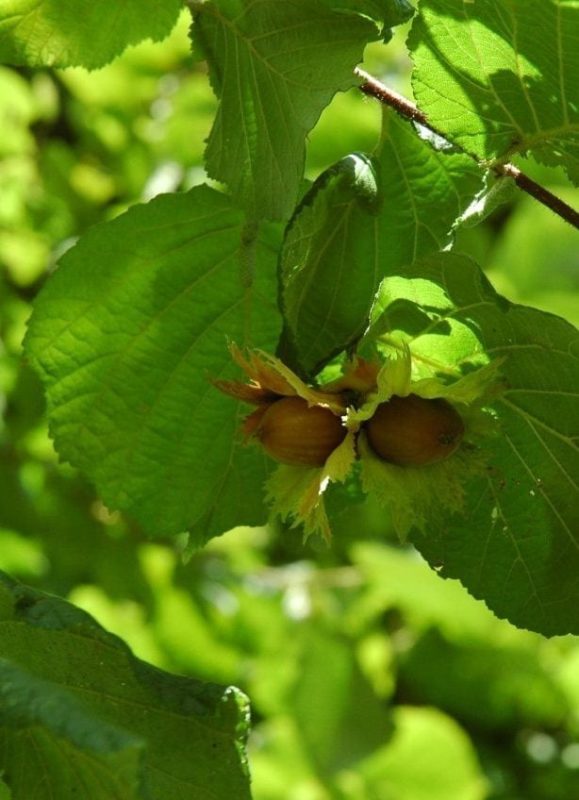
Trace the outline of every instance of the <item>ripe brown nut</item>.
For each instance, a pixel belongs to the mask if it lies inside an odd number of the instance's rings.
[[[300,397],[286,397],[271,404],[263,416],[255,434],[268,454],[281,463],[298,466],[323,466],[327,458],[346,436],[346,430],[341,423],[340,418],[323,406],[308,406],[307,401]]]
[[[368,440],[375,453],[386,461],[399,466],[422,466],[435,463],[445,459],[457,449],[464,434],[464,423],[457,411],[447,402],[441,398],[427,399],[412,394],[405,397],[395,396],[378,406],[374,415],[365,425]]]

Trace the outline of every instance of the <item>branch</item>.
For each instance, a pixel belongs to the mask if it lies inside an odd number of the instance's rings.
[[[490,168],[496,175],[510,177],[520,189],[533,197],[575,228],[579,230],[579,213],[544,187],[534,181],[511,163],[493,165]],[[399,114],[407,119],[418,123],[448,142],[447,136],[429,122],[425,114],[406,98],[385,86],[376,79],[361,69],[356,68],[354,73],[365,82],[358,88],[364,93],[377,99],[382,103],[391,107]],[[451,143],[471,158],[483,169],[488,169],[489,165],[455,144]]]

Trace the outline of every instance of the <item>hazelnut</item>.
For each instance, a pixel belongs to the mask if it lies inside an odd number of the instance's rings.
[[[346,430],[342,425],[339,417],[323,406],[310,406],[302,397],[292,396],[278,400],[271,404],[260,420],[253,434],[271,457],[280,462],[288,465],[318,467],[323,465],[335,448],[340,445],[346,435]]]
[[[370,445],[376,454],[386,461],[399,466],[421,466],[435,463],[449,457],[458,447],[464,434],[464,423],[458,412],[445,399],[427,399],[411,394],[405,397],[395,396],[378,406],[373,416],[365,425],[366,434]]]

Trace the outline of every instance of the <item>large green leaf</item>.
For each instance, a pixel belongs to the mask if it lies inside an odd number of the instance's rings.
[[[469,152],[482,159],[503,159],[529,150],[544,163],[564,166],[573,180],[579,182],[579,106],[576,101],[576,88],[579,83],[579,7],[574,0],[421,0],[419,14],[415,20],[409,40],[415,66],[413,83],[416,100],[433,125]]]
[[[82,797],[101,800],[112,798],[136,800],[141,797],[141,761],[143,742],[121,728],[113,726],[94,716],[70,693],[51,681],[42,680],[1,657],[0,662],[0,701],[1,727],[0,762],[13,791],[13,797],[23,800],[43,800],[47,795],[69,800],[82,791]]]
[[[465,208],[480,184],[480,174],[467,156],[438,152],[418,136],[409,124],[401,120],[389,109],[384,114],[383,140],[375,158],[353,154],[333,167],[316,182],[288,226],[281,257],[282,300],[288,338],[296,360],[306,372],[313,372],[323,362],[355,341],[364,331],[377,288],[383,277],[397,273],[419,257],[443,247],[448,241],[452,224]]]
[[[248,721],[246,698],[233,687],[227,688],[165,673],[133,657],[123,642],[105,631],[86,614],[63,601],[17,584],[0,573],[0,635],[2,654],[0,661],[0,767],[15,800],[46,800],[49,796],[63,800],[141,800],[226,800],[249,797],[248,778],[243,749]]]
[[[375,312],[389,342],[408,341],[416,361],[447,374],[480,362],[483,358],[506,359],[500,369],[507,386],[494,405],[500,425],[500,436],[487,439],[488,474],[470,484],[466,515],[449,517],[441,511],[440,518],[432,520],[427,534],[414,536],[414,543],[443,576],[458,577],[475,596],[485,600],[494,612],[518,625],[547,634],[579,632],[579,480],[579,332],[563,319],[530,308],[514,305],[497,295],[476,265],[464,256],[441,254],[411,266],[403,276],[384,280]]]
[[[332,12],[322,0],[296,0],[281,3],[276,0],[228,0],[197,4],[192,33],[195,43],[207,59],[213,88],[221,100],[206,152],[207,168],[210,175],[226,183],[234,195],[255,217],[278,218],[288,217],[296,202],[304,164],[305,138],[334,94],[355,84],[353,68],[361,60],[363,48],[367,41],[377,36],[377,28],[371,21],[360,16]]]
[[[60,455],[83,470],[96,484],[107,506],[127,510],[153,534],[177,533],[195,524],[203,526],[198,535],[209,537],[236,525],[263,523],[264,515],[260,489],[267,472],[266,460],[257,449],[240,446],[240,404],[216,391],[210,379],[236,376],[227,347],[228,340],[272,350],[279,328],[273,288],[278,233],[268,228],[253,242],[253,233],[244,227],[242,214],[222,195],[206,187],[198,187],[185,195],[162,196],[88,232],[65,257],[36,302],[26,343],[28,356],[46,384],[51,431]]]
[[[183,0],[166,0],[161,4],[153,0],[125,0],[121,4],[115,0],[7,0],[0,4],[0,62],[31,66],[82,66],[90,68],[102,67],[129,46],[148,38],[158,42],[167,36],[176,22]]]

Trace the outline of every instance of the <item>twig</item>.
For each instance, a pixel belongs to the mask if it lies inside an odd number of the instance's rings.
[[[534,181],[514,165],[510,163],[489,165],[454,143],[451,143],[475,161],[483,169],[491,169],[497,175],[512,178],[518,187],[547,207],[575,228],[579,230],[579,213],[544,187]],[[358,67],[355,72],[364,82],[359,88],[364,93],[377,99],[382,103],[391,107],[402,116],[423,126],[448,142],[446,135],[429,122],[427,116],[410,101],[406,98],[382,84],[376,79]]]
[[[579,213],[554,194],[541,185],[537,183],[511,163],[501,164],[492,168],[496,174],[507,176],[512,178],[520,189],[532,196],[559,216],[579,230]]]

